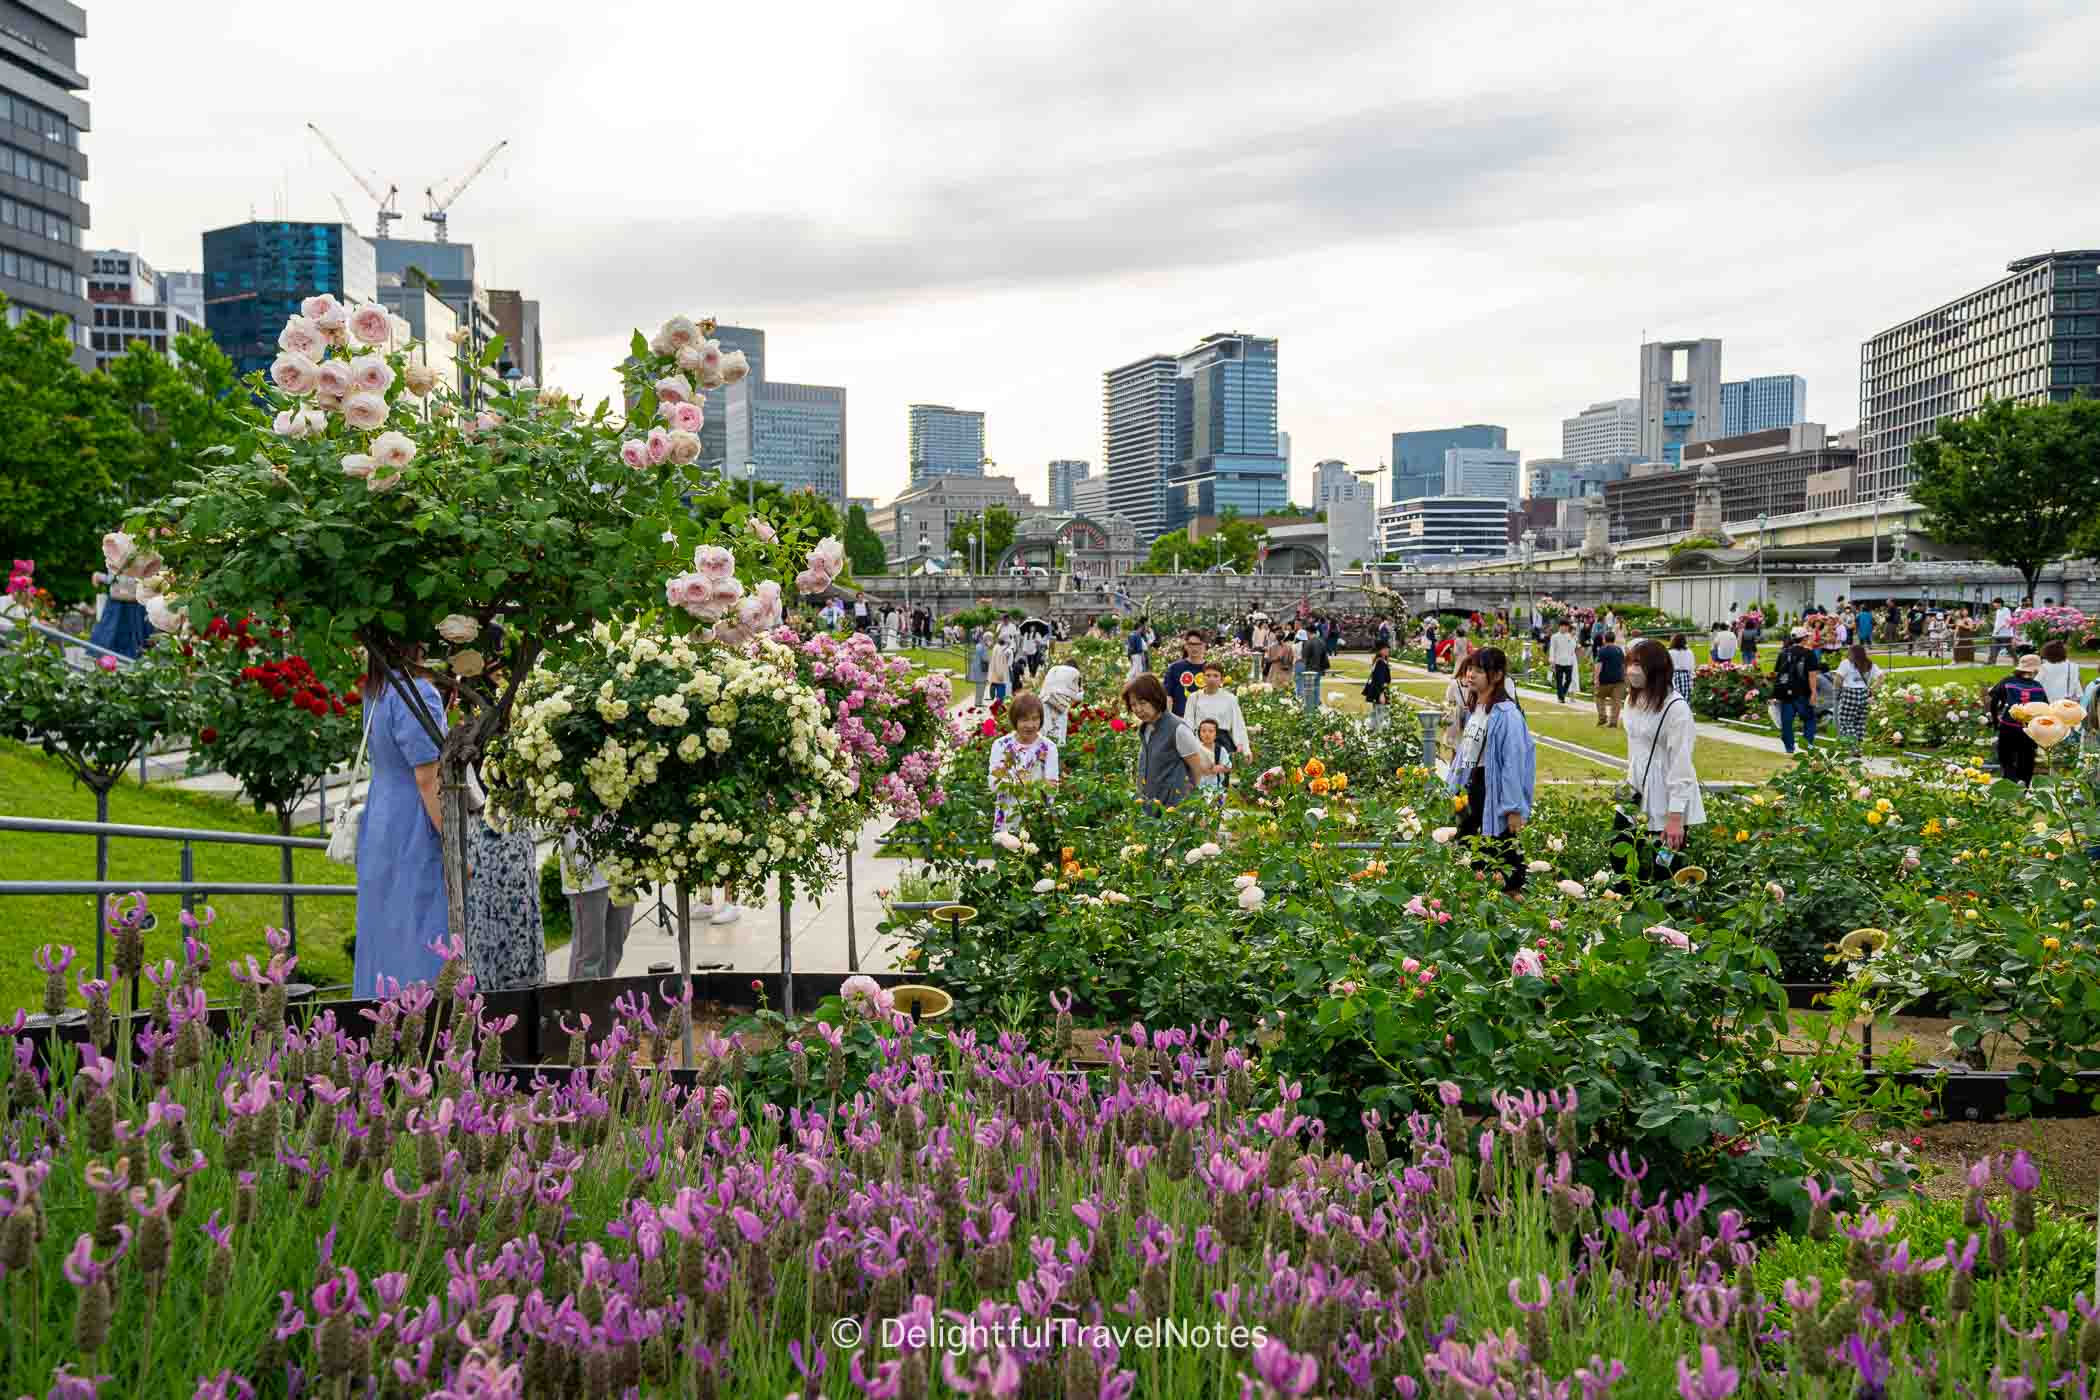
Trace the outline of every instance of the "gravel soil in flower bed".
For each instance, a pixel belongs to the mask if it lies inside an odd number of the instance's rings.
[[[2095,1197],[2100,1197],[2100,1117],[2026,1120],[2018,1122],[1974,1123],[1954,1121],[1931,1123],[1918,1129],[1911,1144],[1916,1157],[1931,1168],[1920,1177],[1919,1190],[1934,1199],[1959,1199],[1965,1191],[1963,1173],[1968,1164],[1985,1157],[2026,1150],[2043,1166],[2039,1195],[2070,1214],[2093,1221]]]

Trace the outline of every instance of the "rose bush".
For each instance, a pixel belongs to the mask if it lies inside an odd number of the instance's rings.
[[[1769,677],[1752,664],[1729,662],[1709,663],[1698,666],[1693,675],[1691,703],[1695,714],[1701,719],[1764,719],[1771,698]]]

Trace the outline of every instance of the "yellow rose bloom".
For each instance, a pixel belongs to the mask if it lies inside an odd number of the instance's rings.
[[[2053,936],[2044,938],[2042,942],[2042,946],[2045,952],[2056,952],[2060,947],[2060,940]]]
[[[1871,811],[1866,814],[1866,820],[1869,825],[1877,826],[1883,823],[1885,819],[1884,815],[1880,810]]]

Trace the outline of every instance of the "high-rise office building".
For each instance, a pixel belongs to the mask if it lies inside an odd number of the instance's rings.
[[[452,308],[461,329],[467,333],[464,348],[477,359],[486,345],[500,333],[487,287],[479,279],[475,246],[469,243],[391,237],[373,242],[380,287],[425,281]]]
[[[1795,375],[1774,375],[1722,383],[1721,388],[1721,437],[1733,437],[1787,427],[1805,421],[1805,378]]]
[[[1180,460],[1177,415],[1180,380],[1175,357],[1156,353],[1103,373],[1103,459],[1109,511],[1132,521],[1141,547],[1163,532],[1164,491],[1168,476]]]
[[[2007,276],[1873,336],[1862,344],[1860,378],[1861,443],[1855,485],[1857,499],[1867,501],[1905,493],[1916,474],[1910,460],[1911,445],[1945,419],[1966,417],[1991,399],[2025,403],[2045,402],[2100,391],[2100,248],[2036,254],[2007,263]]]
[[[93,365],[87,281],[91,261],[82,244],[90,220],[82,186],[89,172],[80,137],[89,129],[88,78],[75,67],[77,42],[86,36],[85,11],[66,0],[0,0],[0,109],[0,170],[12,178],[0,182],[0,293],[7,295],[9,323],[18,323],[24,314],[68,317],[75,361],[84,368]]]
[[[726,389],[724,467],[734,479],[752,467],[758,480],[773,482],[789,490],[812,489],[845,510],[847,465],[845,388],[777,382],[765,377],[763,359],[754,360],[746,377]],[[716,338],[726,350],[733,347],[719,326]]]
[[[986,456],[984,412],[961,410],[945,405],[911,404],[908,409],[908,458],[911,482],[938,475],[983,476]]]
[[[1084,460],[1070,459],[1058,459],[1050,462],[1047,467],[1046,494],[1050,511],[1070,513],[1074,510],[1073,499],[1074,486],[1089,479],[1090,463]]]
[[[180,333],[202,325],[202,320],[162,300],[163,278],[138,254],[122,250],[98,250],[91,253],[88,292],[91,308],[90,348],[96,368],[105,368],[133,344],[140,343],[174,361],[173,340]]]
[[[459,362],[451,339],[460,324],[451,305],[426,286],[419,284],[381,285],[378,294],[379,302],[408,324],[410,337],[417,343],[409,353],[412,359],[434,369],[440,382],[457,393],[460,387]]]
[[[268,369],[278,352],[278,337],[288,319],[299,313],[303,299],[323,292],[355,301],[378,299],[378,268],[374,245],[345,224],[278,221],[252,221],[203,233],[206,324],[213,338],[241,375]]]
[[[1497,425],[1477,424],[1451,428],[1397,432],[1392,435],[1392,485],[1390,499],[1395,502],[1445,494],[1445,453],[1452,449],[1507,449],[1507,428]]]
[[[1327,459],[1315,465],[1313,484],[1313,509],[1327,515],[1330,540],[1338,546],[1344,566],[1351,560],[1375,560],[1382,553],[1378,538],[1376,480],[1357,476],[1343,460]]]
[[[1641,441],[1641,406],[1638,398],[1624,398],[1594,403],[1573,417],[1563,419],[1561,458],[1573,465],[1618,459],[1631,460],[1639,454]]]
[[[1602,495],[1607,483],[1627,478],[1633,458],[1629,455],[1614,460],[1577,464],[1562,458],[1534,458],[1524,464],[1525,494],[1529,500],[1575,499]]]
[[[727,426],[729,385],[700,390],[704,419],[700,434],[702,445],[701,463],[718,465],[728,460]],[[744,354],[749,368],[747,377],[763,381],[765,364],[765,332],[756,328],[718,324],[713,337],[725,355],[738,350]]]
[[[1722,343],[1718,338],[1642,344],[1640,351],[1641,454],[1647,461],[1676,463],[1682,460],[1684,444],[1720,436],[1721,420],[1720,392]]]
[[[1486,448],[1451,448],[1446,450],[1440,495],[1476,498],[1501,497],[1514,509],[1521,497],[1523,479],[1520,454],[1517,450]]]
[[[1092,476],[1073,483],[1069,508],[1071,514],[1098,518],[1109,514],[1108,493],[1108,481],[1105,474]]]
[[[489,289],[487,293],[491,314],[505,345],[498,359],[498,372],[507,374],[514,369],[520,377],[538,383],[543,383],[543,341],[540,322],[540,303],[513,289]]]
[[[1178,388],[1176,417],[1179,457],[1166,485],[1163,529],[1184,528],[1191,520],[1233,512],[1245,517],[1262,516],[1289,503],[1288,463],[1278,450],[1277,413],[1278,341],[1234,332],[1209,335],[1177,359]]]
[[[1395,502],[1380,509],[1378,518],[1382,555],[1387,560],[1424,563],[1455,562],[1470,558],[1500,558],[1509,554],[1509,506],[1501,497],[1480,498],[1433,496]]]

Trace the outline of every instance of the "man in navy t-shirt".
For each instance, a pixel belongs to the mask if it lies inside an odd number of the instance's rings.
[[[1183,636],[1183,659],[1171,664],[1163,678],[1170,705],[1174,714],[1178,717],[1184,716],[1187,698],[1190,692],[1201,688],[1201,679],[1206,652],[1206,641],[1200,630],[1190,629]]]

